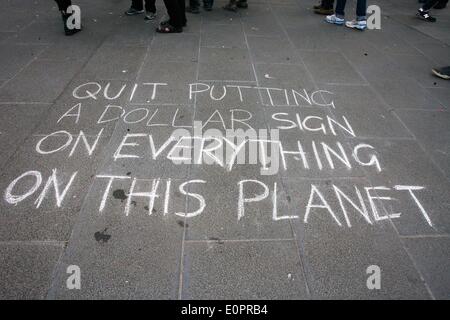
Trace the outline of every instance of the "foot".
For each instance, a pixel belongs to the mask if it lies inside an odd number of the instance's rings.
[[[353,21],[348,21],[345,23],[346,27],[352,28],[355,29],[362,31],[364,31],[367,27],[367,21],[365,20],[361,20],[357,21],[355,20],[351,20]]]
[[[154,20],[156,17],[156,13],[150,12],[146,12],[145,17],[144,19],[147,20]]]
[[[182,32],[182,28],[178,28],[171,26],[173,25],[167,24],[165,25],[160,25],[156,30],[156,32],[161,33],[180,33]]]
[[[188,6],[190,7],[186,7],[186,12],[194,14],[199,14],[200,12],[199,8],[197,7],[192,7]]]
[[[130,6],[130,10],[129,8],[125,13],[126,15],[131,16],[141,14],[145,12],[145,10],[137,10],[131,7]]]
[[[204,7],[203,7],[205,11],[212,11],[212,5],[204,5]]]
[[[317,14],[326,15],[331,15],[335,12],[334,11],[333,9],[325,9],[321,7],[322,8],[316,9],[313,11]]]
[[[429,11],[426,11],[421,8],[420,8],[417,13],[416,15],[421,19],[430,22],[436,22],[436,18],[433,17],[429,15]]]
[[[446,66],[448,67],[438,68],[440,69],[434,68],[433,67],[432,72],[437,76],[443,79],[448,80],[450,79],[450,66]]]
[[[328,23],[339,25],[343,25],[345,22],[346,21],[342,18],[337,17],[334,13],[333,15],[330,15],[325,18],[325,21]]]

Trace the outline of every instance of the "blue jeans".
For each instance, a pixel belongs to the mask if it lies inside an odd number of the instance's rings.
[[[366,16],[367,6],[366,0],[357,0],[357,4],[356,11],[357,20],[366,20]],[[337,2],[335,12],[336,16],[340,18],[344,18],[345,15],[344,11],[346,3],[346,0],[337,0]]]

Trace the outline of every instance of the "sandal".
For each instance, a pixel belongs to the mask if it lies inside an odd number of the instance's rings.
[[[182,32],[182,28],[176,28],[169,24],[165,24],[167,25],[160,25],[156,30],[156,32],[161,33],[180,33]]]

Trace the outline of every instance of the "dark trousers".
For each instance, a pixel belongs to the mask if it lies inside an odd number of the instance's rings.
[[[189,6],[192,8],[198,8],[200,5],[200,0],[189,0]],[[205,7],[208,6],[212,7],[214,2],[214,0],[203,0],[203,3]]]
[[[322,8],[327,10],[332,9],[333,9],[334,4],[334,0],[322,0],[321,2],[321,6]]]
[[[71,0],[55,0],[57,4],[60,11],[66,11],[69,6],[71,6]]]
[[[145,1],[145,10],[148,12],[156,13],[156,8],[155,4],[156,0],[136,0],[132,0],[132,2],[131,7],[135,9],[140,11],[144,9],[144,1]]]
[[[358,20],[365,19],[366,15],[367,7],[366,0],[357,0],[356,14]],[[337,0],[336,8],[335,10],[336,16],[340,17],[344,17],[345,14],[344,11],[346,3],[346,0]]]
[[[164,0],[164,3],[166,7],[168,15],[169,15],[169,24],[176,28],[181,28],[185,25],[187,21],[185,13],[185,1],[183,0]]]
[[[439,1],[440,0],[429,0],[425,2],[422,7],[423,10],[427,11],[429,10],[436,5]]]

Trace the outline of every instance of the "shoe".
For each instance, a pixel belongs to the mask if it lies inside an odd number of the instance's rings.
[[[156,13],[150,12],[146,12],[145,17],[144,19],[147,20],[154,20],[156,17]]]
[[[71,14],[68,14],[62,11],[61,14],[62,14],[62,18],[64,26],[65,35],[68,36],[74,35],[75,34],[81,31],[81,27],[80,29],[72,28],[74,29],[69,29],[69,27],[67,25],[67,21]]]
[[[325,21],[328,23],[339,25],[343,25],[345,22],[346,21],[342,18],[337,17],[334,13],[333,15],[326,16]]]
[[[141,14],[145,12],[145,10],[137,10],[131,7],[130,6],[130,10],[129,8],[125,13],[126,15],[131,16]]]
[[[421,19],[430,22],[436,22],[436,18],[433,17],[429,15],[429,11],[426,11],[421,8],[420,8],[417,13],[416,15]]]
[[[334,11],[333,9],[325,9],[321,7],[319,9],[315,9],[314,12],[314,13],[322,15],[331,15],[335,12]]]
[[[210,5],[205,6],[203,7],[205,11],[212,11],[212,6]]]
[[[351,21],[346,21],[345,26],[351,28],[356,29],[362,31],[364,31],[367,27],[367,21],[365,20],[361,20],[355,21],[357,20],[353,20]]]
[[[432,71],[435,75],[443,79],[448,80],[450,79],[450,66],[446,66],[448,67],[445,67],[438,69],[433,68]]]
[[[190,7],[186,7],[186,12],[194,14],[199,14],[200,12],[199,8],[197,7],[192,7],[188,6]]]
[[[248,4],[246,0],[244,1],[238,1],[236,2],[236,6],[239,8],[246,9],[248,8]]]

